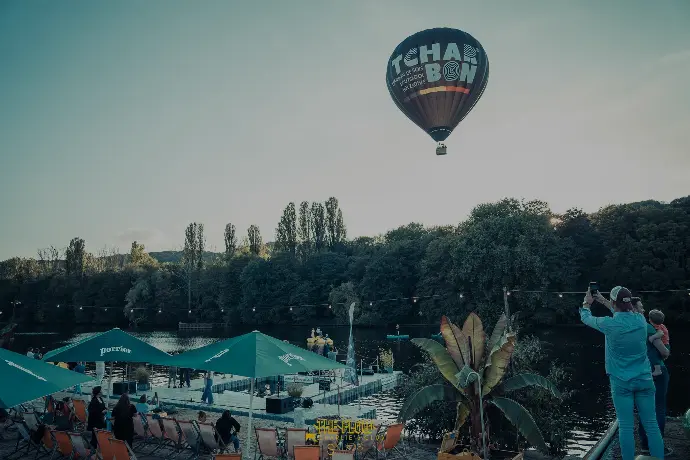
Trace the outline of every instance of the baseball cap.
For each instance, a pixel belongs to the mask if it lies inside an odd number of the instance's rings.
[[[632,309],[632,295],[629,289],[621,286],[616,286],[611,290],[610,297],[611,301],[616,303],[616,304],[622,310],[626,311]]]

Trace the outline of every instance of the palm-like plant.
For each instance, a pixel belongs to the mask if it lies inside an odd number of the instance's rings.
[[[529,442],[542,451],[546,450],[545,441],[532,416],[521,404],[503,395],[508,392],[531,386],[539,386],[551,392],[554,397],[560,398],[560,393],[550,381],[540,375],[525,373],[504,379],[517,339],[515,334],[507,329],[507,316],[501,315],[487,343],[481,319],[475,313],[471,313],[461,329],[443,316],[441,322],[441,333],[445,342],[445,347],[431,339],[412,339],[413,343],[428,353],[447,382],[429,385],[419,390],[406,400],[400,411],[399,421],[409,420],[431,403],[444,401],[456,404],[457,413],[454,431],[458,433],[469,417],[471,425],[471,442],[477,450],[481,444],[482,428],[480,408],[490,404],[498,408]],[[471,369],[481,377],[475,384],[467,385],[467,374]],[[479,397],[479,383],[483,402]],[[488,422],[484,428],[488,434]]]

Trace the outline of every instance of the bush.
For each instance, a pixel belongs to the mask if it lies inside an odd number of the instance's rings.
[[[431,405],[420,412],[411,420],[406,423],[406,431],[416,437],[432,441],[440,441],[445,432],[452,430],[456,415],[456,407],[446,403],[438,402]],[[396,394],[403,399],[406,399],[421,388],[431,384],[444,382],[443,378],[434,363],[427,356],[423,362],[414,366],[410,373],[400,386],[396,387]]]
[[[294,383],[289,383],[286,388],[286,390],[289,396],[297,398],[301,397],[304,389],[304,387],[302,384]]]
[[[138,383],[147,383],[149,382],[150,374],[148,370],[143,366],[136,368],[135,372],[134,373],[135,378]]]
[[[549,358],[545,343],[533,336],[521,336],[518,340],[512,359],[510,370],[506,377],[519,373],[530,372],[542,375],[556,385],[562,393],[563,399],[559,401],[547,391],[537,387],[511,392],[511,398],[523,405],[533,416],[545,439],[550,448],[550,455],[564,455],[568,435],[572,427],[572,420],[568,419],[567,403],[572,394],[568,387],[570,376],[563,366]],[[440,442],[444,433],[453,430],[456,414],[456,408],[453,404],[443,403],[435,403],[419,413],[414,419],[407,422],[406,427],[413,436]],[[429,359],[414,366],[408,377],[396,390],[397,394],[405,399],[426,385],[446,382],[432,361]],[[519,440],[516,429],[496,411],[489,408],[487,414],[491,424],[490,440],[494,446],[517,450]]]

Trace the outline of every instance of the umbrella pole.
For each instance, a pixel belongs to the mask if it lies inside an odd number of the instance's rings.
[[[108,381],[108,388],[106,394],[107,394],[106,407],[109,407],[109,405],[111,394],[113,371],[113,363],[111,360],[111,363]]]
[[[250,393],[249,416],[248,426],[247,441],[247,446],[246,450],[247,454],[246,458],[251,459],[252,437],[252,421],[253,407],[254,387],[254,383],[255,379],[252,377],[250,384]]]

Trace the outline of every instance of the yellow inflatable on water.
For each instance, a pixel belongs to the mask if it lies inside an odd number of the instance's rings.
[[[307,345],[312,346],[316,345],[318,346],[322,346],[328,343],[329,347],[333,347],[333,340],[330,338],[325,339],[321,337],[311,337],[307,338]]]

